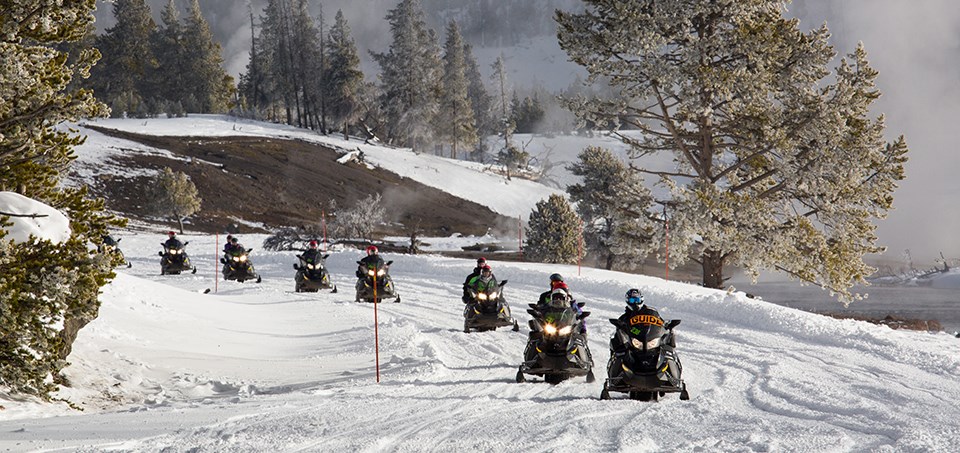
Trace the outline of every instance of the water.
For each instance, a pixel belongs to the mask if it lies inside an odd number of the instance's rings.
[[[802,286],[796,282],[761,282],[755,285],[750,285],[743,282],[733,285],[739,290],[753,294],[769,302],[806,311],[845,314],[855,314],[878,318],[892,315],[910,319],[937,320],[943,327],[944,331],[952,333],[960,330],[960,290],[923,287],[883,286],[855,287],[853,292],[870,294],[867,299],[852,302],[849,307],[845,307],[826,291],[811,285]]]

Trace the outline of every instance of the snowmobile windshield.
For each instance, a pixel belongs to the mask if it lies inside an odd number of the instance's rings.
[[[660,342],[666,333],[663,320],[659,315],[654,315],[643,313],[639,313],[630,317],[628,321],[620,330],[623,336],[628,338],[623,338],[624,342],[629,344],[634,348],[640,350],[648,350],[656,348],[660,346]]]
[[[543,313],[543,328],[545,333],[549,335],[569,335],[573,330],[574,325],[577,323],[577,312],[571,307],[567,307],[562,309],[552,308],[548,307]]]

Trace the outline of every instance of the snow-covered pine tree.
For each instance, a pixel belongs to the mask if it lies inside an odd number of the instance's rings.
[[[186,110],[203,113],[220,113],[229,110],[235,90],[233,78],[227,74],[223,68],[222,46],[214,40],[208,24],[201,11],[198,0],[191,0],[188,13],[182,28],[184,49],[183,58],[183,91],[186,95],[182,101]]]
[[[471,148],[479,141],[473,109],[468,96],[468,89],[469,85],[466,76],[466,66],[463,41],[456,21],[452,21],[448,24],[444,49],[444,72],[442,78],[442,87],[440,101],[440,113],[436,119],[439,138],[451,144],[451,157],[456,159],[458,150]]]
[[[538,202],[535,209],[531,212],[526,230],[526,243],[523,254],[533,260],[550,263],[575,263],[578,257],[580,242],[580,219],[574,211],[570,204],[562,195],[552,194],[548,198]]]
[[[339,125],[345,139],[349,138],[350,127],[358,120],[361,113],[360,104],[360,91],[363,85],[364,76],[359,68],[360,60],[354,40],[350,35],[350,30],[346,19],[341,10],[337,10],[334,24],[330,29],[327,47],[328,57],[327,73],[325,77],[327,93],[328,107],[332,122]]]
[[[653,245],[652,240],[656,226],[649,213],[653,200],[649,190],[644,186],[642,178],[606,148],[588,147],[579,154],[578,161],[570,166],[569,170],[575,175],[582,177],[582,182],[567,187],[571,201],[575,202],[577,211],[584,222],[584,237],[586,248],[602,257],[605,269],[613,269],[616,258],[625,256],[642,258],[652,251]]]
[[[474,152],[474,160],[481,161],[486,150],[482,138],[495,133],[496,130],[492,115],[492,99],[484,84],[483,78],[479,69],[479,65],[474,55],[470,44],[464,42],[464,59],[466,66],[466,75],[468,82],[468,97],[470,101],[476,124],[477,135],[481,138]]]
[[[590,73],[590,82],[607,81],[619,90],[619,96],[603,99],[573,100],[568,104],[582,120],[637,128],[643,135],[616,134],[632,148],[635,158],[662,152],[672,153],[677,166],[671,171],[644,169],[671,189],[670,229],[672,265],[691,256],[702,264],[704,286],[722,288],[724,265],[738,265],[754,276],[762,269],[781,269],[801,279],[818,283],[838,293],[843,301],[853,298],[848,289],[875,270],[863,262],[864,254],[881,252],[871,220],[884,217],[893,203],[892,193],[903,176],[907,149],[903,137],[890,144],[883,139],[884,120],[870,118],[869,107],[880,94],[874,85],[877,72],[870,67],[861,45],[831,73],[828,67],[834,56],[826,26],[804,33],[799,30],[799,20],[783,18],[784,3],[779,0],[710,1],[696,0],[640,1],[590,0],[583,15],[557,11],[559,45]]]
[[[55,386],[78,331],[98,315],[98,290],[113,277],[109,256],[89,253],[88,243],[100,243],[109,226],[120,226],[123,222],[103,212],[103,201],[84,198],[87,190],[66,188],[60,184],[60,177],[73,158],[73,148],[84,140],[57,126],[63,122],[107,114],[106,107],[95,100],[91,91],[75,88],[74,79],[87,76],[100,54],[92,47],[79,51],[69,59],[56,46],[82,39],[93,22],[94,1],[12,0],[4,3],[0,37],[0,190],[12,191],[42,202],[70,215],[70,237],[65,243],[53,244],[46,240],[11,244],[0,227],[0,334],[0,387],[7,391],[27,393],[47,398]],[[0,216],[0,224],[7,225],[4,218]]]
[[[117,0],[113,4],[113,14],[117,23],[98,37],[96,46],[104,57],[93,69],[89,83],[99,99],[111,107],[113,116],[120,117],[125,115],[144,116],[156,113],[156,106],[147,104],[157,103],[160,97],[157,89],[158,79],[157,70],[158,66],[152,44],[153,35],[157,27],[144,0]]]
[[[381,106],[386,122],[387,141],[419,150],[434,142],[433,126],[438,107],[442,69],[439,46],[435,34],[425,23],[423,10],[419,0],[403,0],[393,9],[388,11],[386,18],[390,25],[392,41],[386,53],[370,53],[380,67]]]
[[[173,171],[170,167],[166,167],[151,180],[147,193],[148,206],[151,212],[157,215],[174,219],[178,222],[180,233],[183,234],[183,219],[199,211],[202,202],[197,189],[193,183],[185,173]]]

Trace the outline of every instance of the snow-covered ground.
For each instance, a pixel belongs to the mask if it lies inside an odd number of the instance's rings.
[[[120,243],[133,265],[105,289],[100,317],[81,332],[65,373],[74,385],[57,394],[85,409],[80,413],[61,403],[44,404],[0,394],[0,450],[9,451],[806,451],[953,451],[959,441],[960,358],[956,357],[957,340],[950,335],[897,331],[860,322],[836,320],[726,293],[647,277],[588,269],[578,277],[576,267],[492,262],[497,278],[509,280],[506,291],[523,330],[463,334],[459,284],[473,262],[434,256],[388,256],[403,302],[378,305],[381,383],[375,383],[373,305],[352,302],[356,251],[334,252],[328,261],[339,293],[293,294],[293,253],[253,251],[252,257],[264,281],[260,284],[214,281],[215,244],[212,236],[187,235],[188,250],[199,270],[196,275],[160,276],[157,253],[163,235],[127,232]],[[659,308],[665,317],[684,320],[677,330],[691,401],[669,395],[656,404],[622,399],[599,401],[612,326],[605,320],[620,314],[622,293],[633,285],[642,289],[648,303]],[[553,386],[540,382],[514,383],[526,337],[524,304],[534,300],[554,271],[560,271],[589,310],[590,343],[597,365],[598,382],[588,384],[581,378]],[[257,249],[263,236],[243,236],[242,242]]]

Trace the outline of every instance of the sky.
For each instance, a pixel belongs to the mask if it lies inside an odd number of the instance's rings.
[[[116,280],[104,288],[100,316],[80,332],[64,374],[74,384],[55,395],[84,409],[77,412],[61,402],[47,403],[0,393],[0,451],[503,451],[605,452],[622,451],[953,451],[959,442],[960,365],[956,339],[950,334],[902,331],[851,320],[839,320],[751,299],[736,290],[725,292],[651,277],[570,266],[499,261],[495,254],[487,257],[499,279],[509,279],[504,291],[522,330],[463,334],[460,284],[474,262],[435,255],[387,255],[401,302],[378,304],[375,342],[373,305],[353,302],[353,272],[361,251],[333,249],[327,264],[339,292],[293,293],[294,252],[267,252],[259,247],[265,235],[241,235],[264,282],[260,284],[217,281],[217,237],[189,232],[183,238],[198,273],[160,277],[158,255],[165,227],[136,223],[115,234],[132,267],[119,269]],[[634,402],[615,392],[611,401],[599,400],[613,327],[606,320],[620,315],[624,291],[632,286],[641,289],[647,302],[668,319],[680,319],[678,349],[691,399],[685,402],[670,394],[657,403]],[[553,387],[532,376],[522,385],[514,381],[527,336],[525,304],[535,300],[553,271],[564,275],[575,297],[586,304],[589,342],[595,361],[596,383],[574,378]],[[81,163],[104,160],[119,146],[130,152],[157,153],[93,135],[78,151]],[[437,165],[430,156],[410,154],[393,168],[385,161],[377,163],[397,172]],[[207,116],[189,134],[225,135],[235,129],[221,120],[218,133]],[[169,120],[139,121],[152,134],[183,128],[185,123]],[[285,134],[287,128],[249,123],[241,132]],[[522,187],[490,185],[487,199],[505,198]],[[428,171],[413,177],[446,187],[446,174]],[[123,120],[103,120],[109,127],[130,124]],[[448,239],[441,247],[456,247],[464,243]]]

